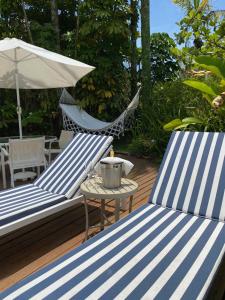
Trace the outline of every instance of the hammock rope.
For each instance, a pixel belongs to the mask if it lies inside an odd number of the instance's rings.
[[[134,114],[139,104],[139,97],[141,88],[139,88],[138,91],[126,109],[117,119],[112,122],[104,122],[95,118],[90,115],[85,111],[79,107],[73,97],[64,89],[63,90],[60,98],[59,105],[62,110],[63,120],[63,126],[65,130],[73,131],[76,133],[80,132],[84,133],[88,133],[104,135],[109,135],[114,136],[119,138],[120,134],[124,135],[124,131],[130,129],[132,125],[134,118]]]

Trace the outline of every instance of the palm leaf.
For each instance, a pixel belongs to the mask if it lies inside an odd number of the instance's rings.
[[[203,124],[203,120],[199,118],[193,117],[189,117],[182,119],[182,123],[187,124]]]
[[[182,121],[179,119],[175,119],[171,121],[163,126],[164,130],[168,131],[172,131],[173,130],[179,126],[183,125]]]
[[[202,0],[201,4],[200,2],[199,5],[197,11],[198,9],[198,13],[199,12],[205,9],[208,4],[209,1],[207,0]]]
[[[183,83],[202,92],[202,93],[214,96],[218,95],[216,93],[211,87],[204,83],[200,81],[190,80],[186,80],[184,81],[183,82]]]

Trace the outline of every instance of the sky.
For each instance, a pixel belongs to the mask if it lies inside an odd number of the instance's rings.
[[[166,32],[172,37],[173,37],[173,33],[178,31],[179,29],[177,25],[175,24],[180,20],[181,20],[184,15],[184,12],[177,6],[172,3],[172,0],[151,0],[150,2],[151,6],[150,9],[151,33],[156,32]],[[214,9],[225,9],[225,0],[212,0],[212,5]]]

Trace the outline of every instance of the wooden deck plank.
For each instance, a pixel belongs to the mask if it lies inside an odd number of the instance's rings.
[[[43,267],[81,244],[84,238],[84,227],[85,221],[84,208],[81,204],[77,204],[73,209],[69,208],[54,215],[27,226],[0,239],[0,291],[5,289]],[[139,183],[139,190],[135,195],[132,209],[136,209],[147,202],[151,190],[156,178],[158,169],[157,165],[153,164],[148,160],[128,157],[136,165],[129,177]],[[221,270],[216,278],[212,288],[210,292],[209,299],[225,299],[224,289],[225,291],[225,259],[223,264]],[[90,224],[96,224],[99,220],[99,200],[94,202],[92,201],[89,208]],[[114,202],[112,201],[107,203],[107,212],[109,219],[114,220],[113,209],[114,211]],[[121,218],[128,214],[128,211],[122,211]],[[96,234],[99,230],[93,229],[91,233]]]
[[[63,255],[72,249],[78,246],[83,242],[84,236],[84,231],[85,219],[84,208],[82,204],[78,204],[72,209],[70,208],[21,229],[0,239],[0,263],[1,267],[0,276],[0,289],[1,291],[24,278]],[[158,166],[148,160],[128,157],[136,165],[129,177],[139,183],[139,189],[134,198],[133,209],[135,209],[147,202],[151,189],[157,175]],[[90,224],[96,224],[99,220],[100,212],[99,201],[94,201],[89,207]],[[106,210],[109,217],[113,222],[114,202],[107,203]],[[126,211],[121,211],[121,218],[129,213]],[[95,234],[99,231],[95,229],[90,232]]]

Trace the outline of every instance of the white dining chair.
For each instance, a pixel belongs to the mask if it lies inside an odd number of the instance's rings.
[[[14,187],[14,181],[20,179],[22,180],[35,177],[36,175],[40,176],[40,167],[46,168],[45,147],[45,140],[44,136],[39,138],[19,139],[13,139],[9,140],[8,152],[5,148],[1,148],[1,153],[5,154],[4,155],[4,159],[1,159],[2,163],[2,168],[5,168],[5,165],[9,165],[11,180],[11,186]],[[33,168],[37,166],[37,174],[33,171],[24,171],[28,168]],[[3,173],[5,177],[5,169],[2,173]],[[5,178],[3,178],[3,182],[5,182]],[[19,170],[21,172],[14,172]]]
[[[46,149],[46,153],[48,157],[48,161],[50,165],[51,162],[52,156],[52,154],[58,154],[62,152],[67,146],[73,138],[74,137],[74,133],[73,131],[61,130],[60,136],[58,140],[53,143],[57,143],[57,148],[54,148]]]
[[[6,181],[5,166],[5,162],[4,157],[3,146],[1,146],[0,149],[0,170],[2,174],[2,180],[3,188],[6,188]]]

